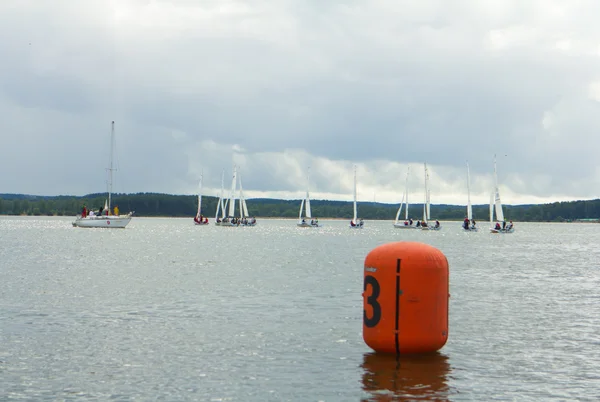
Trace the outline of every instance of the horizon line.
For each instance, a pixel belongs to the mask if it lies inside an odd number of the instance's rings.
[[[20,193],[0,193],[0,198],[3,196],[16,196],[48,198],[68,197],[77,198],[82,198],[94,195],[99,195],[106,194],[106,192],[101,192],[97,193],[90,193],[83,195],[71,195],[67,194],[53,195],[39,195]],[[524,206],[543,205],[557,203],[568,203],[592,201],[600,200],[600,198],[593,198],[589,199],[565,200],[557,200],[549,202],[539,203],[501,204],[504,206]],[[157,192],[149,192],[124,193],[111,193],[114,195],[132,195],[151,194],[173,196],[179,196],[194,197],[198,194],[180,194]],[[249,201],[254,200],[292,201],[301,201],[303,198],[293,198],[289,199],[281,198],[259,197],[245,199]],[[311,198],[311,202],[324,201],[346,203],[351,203],[354,201],[348,200],[342,200],[318,198]],[[381,202],[372,200],[370,201],[356,201],[360,204],[400,205],[400,203]],[[436,203],[431,203],[431,205],[466,207],[466,204]],[[478,203],[471,206],[487,206],[487,203]],[[217,196],[207,195],[202,195],[205,197],[218,198]],[[423,203],[416,202],[408,205],[422,205]]]

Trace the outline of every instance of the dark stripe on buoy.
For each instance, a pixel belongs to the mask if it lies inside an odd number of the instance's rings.
[[[396,276],[396,298],[395,302],[396,306],[395,313],[395,344],[396,354],[398,355],[400,354],[399,335],[399,317],[400,313],[399,309],[400,297],[400,275],[401,259],[397,259]]]

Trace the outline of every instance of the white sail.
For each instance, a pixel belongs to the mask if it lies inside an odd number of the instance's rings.
[[[490,195],[489,211],[489,215],[490,223],[491,227],[493,227],[493,223],[494,207],[494,195],[493,191]]]
[[[470,197],[470,176],[469,165],[467,161],[467,202],[467,217],[469,221],[469,222],[473,220],[472,207]]]
[[[244,217],[249,217],[248,209],[247,204],[245,199],[244,197],[242,204],[243,209]]]
[[[357,190],[356,171],[356,166],[354,166],[354,180],[353,199],[353,216],[352,223],[356,225],[357,223]]]
[[[430,191],[428,188],[427,192],[427,196],[426,209],[427,220],[429,220],[431,219],[430,212]]]
[[[201,213],[202,197],[202,185],[203,173],[201,172],[199,183],[198,198],[198,205],[196,217],[199,218],[200,218]]]
[[[240,185],[239,193],[239,215],[240,219],[243,219],[244,217],[243,202],[243,191],[242,186],[241,173],[238,173],[239,181],[239,187]]]
[[[299,220],[302,220],[302,215],[304,207],[305,201],[305,199],[302,199],[302,200],[299,212]]]
[[[248,218],[249,216],[247,205],[243,191],[241,175],[241,173],[238,173],[239,177],[239,183],[240,187],[239,194],[240,218]]]
[[[496,161],[496,155],[494,155],[494,168],[495,190],[495,207],[496,217],[497,221],[501,222],[504,221],[504,217],[503,212],[502,205],[500,197],[498,182],[497,174]]]
[[[306,218],[312,218],[311,209],[309,192],[310,182],[310,173],[308,173],[307,176],[307,188],[305,206],[306,212],[305,214]]]
[[[410,171],[410,165],[407,169],[405,181],[405,187],[402,199],[395,218],[394,225],[395,228],[408,228],[412,229],[414,226],[403,223],[409,221],[408,209],[409,207],[408,197],[409,195],[409,187],[408,182]],[[404,217],[404,222],[400,222],[399,220],[403,207],[405,212]]]
[[[218,221],[220,209],[221,209],[222,213],[223,216],[224,214],[223,200],[224,186],[224,176],[225,172],[223,168],[222,175],[221,186],[221,190],[218,201],[217,202],[217,207],[215,217],[215,222],[217,222]]]
[[[399,217],[401,213],[403,206],[406,193],[406,189],[404,194],[403,192],[403,196],[395,218],[395,224],[398,224],[399,222]]]
[[[229,204],[228,217],[233,218],[235,215],[235,193],[237,181],[236,179],[237,177],[236,167],[234,165],[233,172],[232,185],[229,200]]]

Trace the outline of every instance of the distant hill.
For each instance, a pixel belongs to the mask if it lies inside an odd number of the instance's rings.
[[[97,209],[104,205],[106,193],[96,193],[79,197],[66,195],[56,196],[46,196],[19,194],[0,194],[0,215],[77,215],[84,204],[89,208]],[[197,207],[197,197],[193,195],[176,195],[157,193],[138,193],[134,194],[113,194],[113,206],[117,204],[122,212],[134,211],[137,216],[191,217],[195,215]],[[597,220],[600,216],[600,199],[565,202],[557,202],[548,204],[504,206],[505,218],[517,221],[556,221]],[[263,198],[247,199],[249,213],[257,217],[272,217],[293,218],[299,215],[300,200],[283,200]],[[341,218],[350,219],[352,215],[352,203],[345,201],[319,200],[311,200],[313,216],[321,218]],[[398,205],[375,202],[358,202],[359,216],[366,219],[394,220]],[[430,206],[432,219],[447,220],[462,220],[465,215],[465,206],[459,205],[438,204]],[[217,198],[203,195],[203,213],[209,217],[215,215]],[[488,221],[489,205],[474,205],[473,209],[474,219],[481,221]],[[409,211],[412,218],[420,218],[423,210],[422,204],[411,204]]]

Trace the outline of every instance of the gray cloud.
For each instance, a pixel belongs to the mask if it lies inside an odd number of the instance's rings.
[[[121,191],[195,192],[198,175],[203,169],[207,191],[218,191],[222,168],[230,174],[234,160],[241,165],[246,192],[259,196],[298,196],[303,190],[307,166],[313,166],[313,191],[325,197],[344,198],[349,191],[352,163],[358,163],[363,172],[364,198],[395,202],[401,195],[407,163],[415,166],[415,189],[420,185],[420,163],[427,161],[433,173],[432,188],[440,203],[464,199],[465,161],[470,160],[474,194],[484,203],[491,183],[493,154],[498,154],[500,179],[506,203],[597,197],[600,178],[594,151],[600,146],[600,76],[600,30],[593,19],[600,11],[600,5],[590,0],[571,5],[557,1],[390,1],[380,0],[343,2],[291,1],[198,2],[178,0],[166,1],[74,2],[58,1],[48,5],[15,1],[0,3],[0,50],[5,61],[0,67],[0,139],[0,168],[14,173],[0,177],[0,191],[45,194],[80,194],[104,190],[110,121],[117,120]]]

